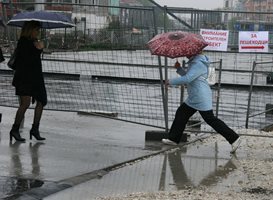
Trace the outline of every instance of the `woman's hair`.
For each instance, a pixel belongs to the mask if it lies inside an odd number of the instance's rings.
[[[35,39],[37,38],[32,38],[32,32],[36,29],[40,29],[41,25],[40,22],[36,21],[28,21],[26,22],[25,22],[21,31],[21,35],[19,36],[23,37],[21,36],[31,39]]]

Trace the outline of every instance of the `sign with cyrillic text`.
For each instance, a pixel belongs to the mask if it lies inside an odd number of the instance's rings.
[[[204,50],[224,51],[227,51],[228,41],[228,39],[229,31],[225,30],[221,30],[205,29],[200,29],[200,33],[206,42],[208,42],[208,45]]]
[[[243,32],[239,32],[239,52],[268,52],[269,35],[268,31],[261,31],[257,32],[253,31],[248,32],[242,31]]]

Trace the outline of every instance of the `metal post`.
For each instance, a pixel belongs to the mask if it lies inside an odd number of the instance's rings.
[[[6,7],[4,3],[2,2],[1,1],[2,11],[3,17],[3,21],[6,25],[7,22],[7,16]],[[9,31],[7,27],[8,26],[5,26],[4,31],[5,29],[5,34],[7,38],[9,45],[9,51],[11,55],[11,41]]]
[[[168,125],[168,89],[166,85],[165,86],[165,121],[166,126],[165,128],[167,134],[168,132],[168,128],[169,130]],[[167,6],[164,6],[164,32],[167,32]],[[169,79],[168,78],[168,62],[167,57],[163,58],[165,59],[165,80]]]
[[[181,85],[180,88],[181,88],[180,99],[180,105],[183,103],[184,99],[184,92],[185,88],[184,85]],[[182,66],[185,70],[186,64],[185,60],[183,60],[183,61]]]
[[[165,127],[169,126],[168,125],[165,112],[166,112],[165,107],[166,107],[165,104],[166,106],[165,99],[165,94],[164,87],[163,74],[162,67],[161,58],[162,57],[158,56],[159,71],[160,79],[161,90],[162,96],[163,107],[164,117],[165,123]],[[154,24],[154,28],[156,36],[158,34],[157,25],[156,21],[155,8],[153,10]],[[166,128],[165,128],[166,130],[168,129]]]
[[[174,14],[163,7],[165,7],[167,6],[161,7],[163,6],[161,6],[153,0],[147,0],[150,2],[156,6],[156,7],[161,9],[164,13],[166,11],[171,17],[179,22],[185,26],[190,29],[193,29],[192,24],[190,26],[186,21],[182,20]]]
[[[219,109],[220,96],[221,84],[222,67],[222,59],[220,59],[219,69],[218,74],[218,82],[217,91],[217,95],[216,110],[216,117],[218,117]]]
[[[245,128],[248,128],[249,117],[250,113],[250,108],[252,93],[253,89],[254,73],[256,65],[256,63],[257,62],[253,61],[253,65],[252,69],[251,80],[249,92],[248,103],[247,109],[246,118]]]

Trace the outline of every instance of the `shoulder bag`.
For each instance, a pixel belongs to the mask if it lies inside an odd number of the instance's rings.
[[[7,64],[10,69],[15,70],[16,70],[16,66],[15,62],[17,55],[17,49],[16,47],[10,58]]]

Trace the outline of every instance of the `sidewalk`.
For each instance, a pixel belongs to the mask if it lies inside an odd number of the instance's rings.
[[[20,135],[26,138],[26,143],[21,143],[13,141],[10,145],[9,138],[9,132],[15,115],[16,109],[4,107],[0,107],[2,115],[2,121],[0,125],[0,149],[1,153],[0,166],[0,198],[23,195],[29,200],[31,195],[39,197],[43,197],[55,192],[90,179],[95,175],[94,171],[118,164],[130,160],[153,153],[158,150],[158,146],[145,146],[145,132],[148,127],[123,122],[94,116],[78,115],[77,113],[48,111],[44,112],[40,127],[42,136],[46,137],[46,142],[37,142],[34,138],[31,142],[28,136],[32,121],[33,110],[28,110],[26,114],[24,126]],[[104,172],[98,172],[99,177],[100,175]],[[37,194],[33,194],[37,189]]]
[[[21,135],[27,139],[26,143],[14,142],[10,145],[8,135],[16,110],[12,108],[0,107],[0,111],[3,115],[0,127],[0,149],[1,153],[0,166],[0,198],[7,199],[28,199],[62,200],[115,199],[123,200],[130,199],[163,199],[233,199],[273,199],[273,158],[273,140],[270,133],[259,132],[254,130],[242,131],[239,133],[256,134],[270,137],[257,137],[243,136],[243,143],[234,157],[229,154],[230,146],[221,136],[217,135],[191,143],[174,147],[164,145],[159,142],[145,142],[145,131],[152,128],[99,117],[82,115],[75,113],[65,112],[45,111],[41,124],[41,134],[48,139],[44,142],[30,141],[27,134],[31,126],[33,109],[27,112],[25,123]],[[193,135],[189,140],[193,142],[196,138]]]

